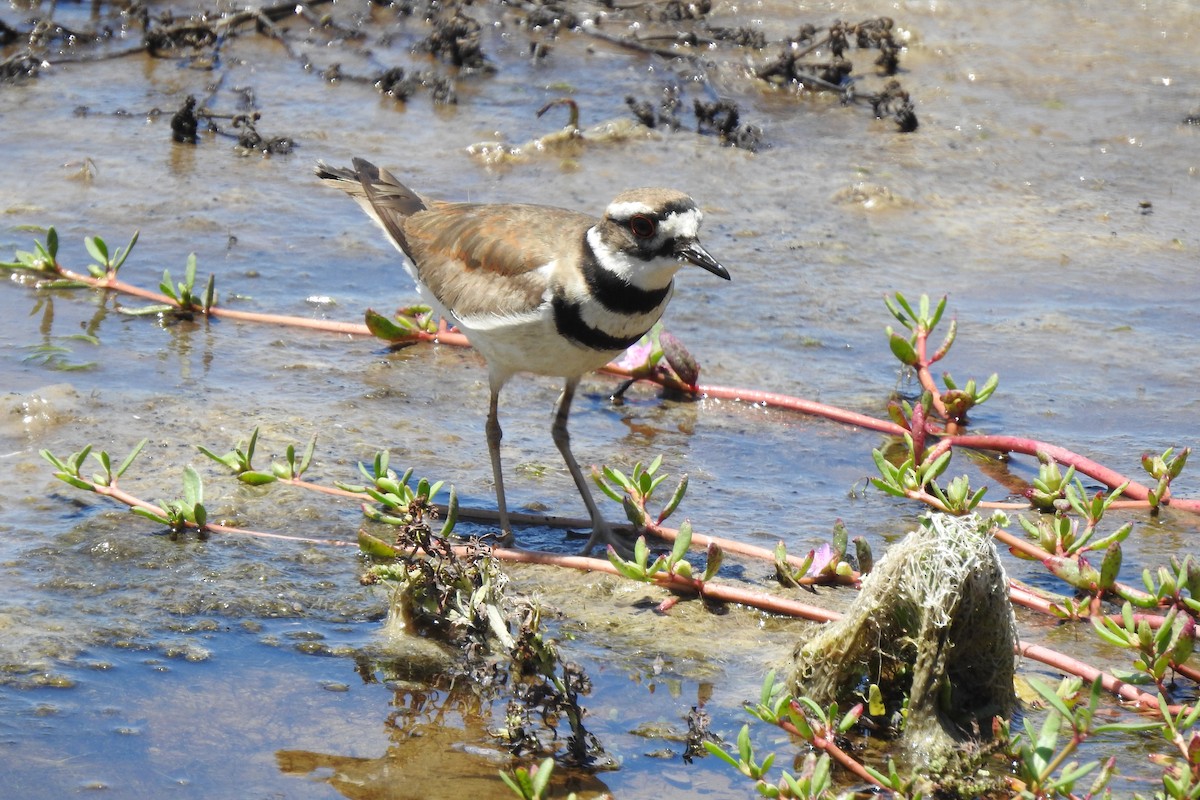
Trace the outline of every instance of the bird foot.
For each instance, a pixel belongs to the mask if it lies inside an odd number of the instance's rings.
[[[601,519],[594,523],[591,534],[583,548],[579,551],[579,555],[584,556],[590,555],[592,550],[598,545],[606,547],[611,545],[621,557],[627,559],[632,557],[633,551],[629,543],[621,536],[605,521]]]

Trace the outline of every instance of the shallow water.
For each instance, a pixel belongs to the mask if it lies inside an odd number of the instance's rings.
[[[565,33],[542,63],[528,58],[528,37],[508,13],[474,5],[496,74],[462,78],[457,106],[435,107],[426,93],[401,104],[351,80],[331,85],[314,74],[336,62],[357,75],[390,65],[451,71],[410,51],[429,26],[378,7],[338,3],[324,8],[347,26],[367,14],[376,33],[350,47],[287,20],[314,72],[261,36],[230,37],[216,73],[183,59],[135,57],[46,68],[38,78],[0,86],[0,254],[30,247],[31,226],[56,226],[64,265],[84,268],[83,236],[102,235],[113,247],[142,232],[123,279],[154,288],[166,267],[177,280],[191,251],[225,303],[237,308],[357,321],[368,306],[385,311],[417,300],[394,252],[351,202],[315,181],[312,164],[368,157],[434,197],[552,203],[597,212],[618,190],[651,182],[688,190],[706,210],[702,241],[734,274],[729,285],[697,270],[682,274],[666,322],[702,362],[704,382],[782,391],[880,416],[900,377],[883,335],[885,292],[948,294],[961,331],[946,365],[958,380],[1000,372],[1000,391],[973,416],[975,430],[1033,436],[1072,448],[1138,479],[1140,454],[1196,444],[1200,428],[1197,368],[1200,130],[1182,123],[1197,107],[1199,11],[1187,3],[1076,4],[912,3],[717,3],[713,23],[755,26],[779,40],[801,24],[890,14],[909,39],[901,76],[922,126],[911,136],[828,99],[763,93],[743,78],[744,53],[716,55],[706,68],[718,93],[739,103],[744,121],[763,127],[765,147],[752,154],[681,129],[486,169],[465,152],[478,141],[526,142],[561,125],[565,110],[535,111],[566,92],[580,105],[583,126],[629,117],[624,96],[655,97],[669,81],[684,85],[684,104],[711,98],[689,67]],[[104,785],[107,796],[454,797],[508,797],[494,773],[504,765],[479,719],[398,679],[364,682],[357,667],[378,657],[384,596],[358,584],[354,551],[228,537],[175,542],[141,519],[55,481],[37,451],[67,454],[91,443],[119,458],[144,436],[151,441],[124,483],[143,498],[175,498],[185,463],[202,470],[210,515],[258,530],[352,540],[362,521],[355,505],[289,490],[243,488],[200,459],[195,444],[222,452],[260,426],[260,460],[319,435],[312,478],[355,481],[355,463],[390,448],[394,462],[455,484],[468,505],[493,504],[481,422],[488,389],[474,354],[428,345],[393,352],[370,340],[227,322],[165,324],[115,313],[135,300],[6,284],[0,291],[0,457],[7,489],[0,498],[0,744],[0,762],[16,797],[55,797]],[[628,467],[663,453],[667,471],[692,478],[683,511],[701,530],[801,552],[826,540],[836,518],[881,549],[911,527],[918,509],[863,489],[879,437],[826,422],[724,401],[669,402],[638,386],[618,408],[606,400],[612,381],[588,379],[571,420],[579,460]],[[803,626],[688,609],[660,619],[639,606],[647,590],[548,572],[516,571],[520,586],[540,586],[561,613],[567,652],[592,674],[591,728],[622,767],[597,778],[618,796],[745,797],[751,788],[708,759],[686,766],[669,740],[631,733],[661,724],[678,732],[689,707],[706,702],[716,731],[732,738],[765,668],[785,656]],[[548,439],[553,380],[515,379],[502,398],[510,503],[576,515],[579,501]],[[252,89],[264,136],[291,135],[293,155],[237,155],[230,139],[203,134],[197,147],[172,143],[167,120],[188,93],[206,97],[221,74],[211,107],[232,113]],[[1195,517],[1136,515],[1122,578],[1136,583],[1141,569],[1197,550]],[[578,545],[553,530],[521,531],[523,544],[565,551]],[[1120,657],[1061,630],[1056,645],[1102,662]],[[55,20],[78,30],[92,25],[89,6],[59,4]],[[953,464],[1000,500],[1006,491],[962,456]],[[1043,620],[1022,617],[1024,637],[1056,644]],[[20,29],[38,10],[10,5],[0,18]],[[1056,590],[1054,581],[1014,560],[1012,574]],[[1020,458],[1008,470],[1027,481],[1036,468]],[[46,364],[45,345],[69,348]],[[1180,493],[1197,496],[1187,472]]]

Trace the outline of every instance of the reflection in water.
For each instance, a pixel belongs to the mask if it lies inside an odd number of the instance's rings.
[[[510,792],[497,780],[497,772],[536,762],[542,757],[516,761],[504,750],[496,748],[488,702],[482,702],[475,688],[461,683],[446,690],[395,687],[386,717],[380,722],[387,735],[388,747],[379,757],[361,757],[303,750],[281,750],[276,752],[277,765],[283,774],[320,780],[352,800],[423,800],[512,797]],[[585,771],[572,772],[557,768],[553,783],[556,793],[572,791],[592,795],[606,791],[605,783]]]

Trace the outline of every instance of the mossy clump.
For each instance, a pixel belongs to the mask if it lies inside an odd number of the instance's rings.
[[[991,520],[933,514],[924,519],[921,527],[892,547],[863,581],[861,594],[840,621],[828,625],[795,649],[792,682],[795,695],[807,695],[823,706],[835,701],[844,708],[872,695],[871,717],[881,730],[893,732],[908,757],[923,764],[954,764],[968,772],[978,765],[963,756],[982,751],[978,745],[990,738],[993,717],[1009,718],[1016,707],[1014,684],[1016,629],[1004,571],[990,534]]]

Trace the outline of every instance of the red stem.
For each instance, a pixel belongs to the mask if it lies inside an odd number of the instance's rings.
[[[934,410],[944,419],[948,419],[947,410],[942,400],[940,391],[935,382],[929,369],[931,362],[927,357],[927,343],[928,331],[919,325],[917,333],[917,352],[918,364],[917,375],[922,388],[930,394],[931,399]]]
[[[669,589],[699,594],[705,597],[726,602],[737,603],[765,610],[818,622],[826,622],[841,618],[837,612],[762,592],[692,579],[665,573],[659,573],[654,576],[655,583]],[[609,561],[590,557],[566,555],[506,548],[492,548],[491,555],[499,560],[512,562],[536,564],[621,575]],[[461,548],[462,552],[467,552],[467,548]]]
[[[678,381],[658,376],[650,376],[645,379],[680,390],[715,398],[757,403],[821,417],[894,436],[903,436],[906,430],[895,423],[839,408],[778,393],[712,385],[687,386]],[[953,445],[1004,452],[1018,452],[1030,455],[1045,452],[1056,460],[1114,488],[1127,480],[1123,475],[1062,447],[1020,437],[965,434],[943,434],[935,450]],[[214,306],[206,312],[213,317],[262,323],[270,323],[345,334],[370,336],[370,332],[364,324],[241,311]],[[113,276],[98,278],[78,273],[56,264],[58,275],[95,287],[111,290],[178,307],[178,303],[167,296],[126,283]],[[931,392],[938,412],[945,416],[938,391],[926,364],[926,332],[918,331],[917,346],[920,367],[917,372],[923,388]],[[454,346],[468,346],[469,342],[463,334],[440,327],[437,334],[416,330],[411,338],[422,341],[435,341]],[[1178,509],[1200,513],[1200,500],[1175,498],[1168,495],[1161,502]],[[1125,493],[1136,500],[1147,500],[1149,490],[1145,485],[1130,481]],[[632,378],[631,371],[612,363],[599,371]]]
[[[653,577],[656,584],[672,590],[692,592],[711,599],[750,606],[768,611],[819,622],[830,622],[843,618],[838,612],[762,592],[743,589],[660,572]],[[1018,642],[1017,653],[1090,681],[1099,676],[1105,689],[1135,703],[1142,709],[1158,711],[1158,699],[1091,666],[1045,647]],[[619,575],[615,567],[607,560],[512,549],[494,548],[491,555],[499,560],[539,564]],[[210,523],[205,528],[212,531],[334,546],[357,546],[352,542],[275,534]],[[131,507],[138,507],[161,513],[161,509],[114,486],[93,485],[96,493],[110,497]],[[1200,676],[1185,666],[1176,671],[1194,679]],[[1170,713],[1178,713],[1184,706],[1169,706]],[[470,552],[470,547],[455,547],[460,554]],[[308,486],[304,481],[292,482]]]
[[[821,622],[837,621],[843,616],[837,612],[792,601],[772,595],[660,573],[655,577],[658,584],[671,589],[693,591],[709,598],[748,605],[758,608]],[[1043,646],[1018,642],[1015,649],[1017,653],[1091,682],[1099,675],[1103,687],[1109,692],[1134,703],[1142,710],[1159,711],[1158,698],[1074,658]],[[494,549],[492,555],[501,560],[550,565],[620,575],[609,562],[591,558],[514,550]],[[1171,713],[1178,713],[1184,706],[1170,706]]]
[[[1087,664],[1048,648],[1033,644],[1019,643],[1016,651],[1021,655],[1054,667],[1063,672],[1077,676],[1090,683],[1100,676],[1102,686],[1109,692],[1135,704],[1142,710],[1159,711],[1158,697],[1141,691],[1136,686],[1126,683],[1115,677]],[[1177,705],[1168,706],[1171,714],[1177,714],[1185,707]]]
[[[829,754],[833,760],[862,780],[883,788],[888,788],[867,771],[863,765],[838,747],[832,739],[816,735],[810,740],[806,739],[795,727],[793,723],[785,720],[780,720],[777,725],[793,735],[810,742],[815,747]]]

